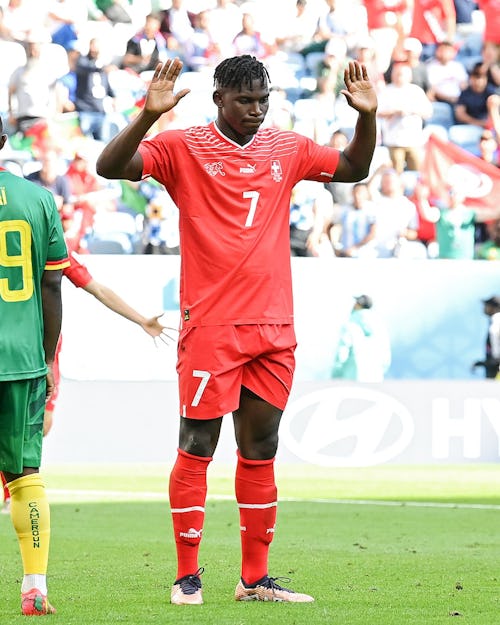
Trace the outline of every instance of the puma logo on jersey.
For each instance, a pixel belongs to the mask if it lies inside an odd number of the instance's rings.
[[[247,163],[246,166],[242,167],[240,167],[240,173],[254,174],[256,170],[256,165],[252,165]]]
[[[218,162],[210,163],[205,164],[204,167],[207,172],[210,176],[214,177],[218,174],[222,175],[220,176],[225,176],[225,172],[223,170],[223,163],[219,161]]]

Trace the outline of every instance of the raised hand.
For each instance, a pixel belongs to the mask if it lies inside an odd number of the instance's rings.
[[[350,61],[344,72],[344,81],[347,89],[340,91],[346,98],[350,106],[360,113],[374,113],[377,108],[377,96],[373,85],[368,76],[366,66],[356,61]]]
[[[183,63],[177,57],[164,63],[159,63],[156,68],[147,91],[144,107],[145,111],[156,115],[160,115],[174,108],[181,99],[191,91],[188,89],[184,89],[174,94],[174,89],[175,83],[183,67]]]

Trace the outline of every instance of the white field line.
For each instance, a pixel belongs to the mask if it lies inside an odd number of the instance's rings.
[[[98,502],[115,501],[163,501],[168,502],[168,497],[166,493],[150,492],[124,491],[84,490],[54,489],[46,489],[51,502],[89,502],[94,501]],[[301,498],[281,497],[279,501],[286,502],[349,505],[431,508],[494,510],[500,511],[500,505],[492,504],[477,504],[469,503],[405,501],[366,500],[344,499],[309,498]],[[234,501],[234,495],[208,495],[207,499],[214,501]]]

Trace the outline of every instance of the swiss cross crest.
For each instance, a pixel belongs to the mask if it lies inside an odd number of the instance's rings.
[[[271,163],[271,175],[274,181],[279,183],[282,179],[282,171],[281,164],[279,160],[273,160]]]
[[[218,174],[222,175],[220,176],[225,176],[225,172],[223,170],[223,163],[219,161],[218,162],[214,162],[205,164],[204,167],[209,175],[213,177],[214,177]]]

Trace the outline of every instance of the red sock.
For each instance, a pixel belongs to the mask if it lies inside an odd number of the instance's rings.
[[[169,489],[170,503],[177,554],[177,579],[194,573],[199,569],[198,558],[199,546],[203,529],[207,486],[206,477],[208,465],[213,458],[195,456],[178,448],[178,455],[170,476]]]
[[[8,488],[6,484],[7,484],[6,479],[3,473],[4,472],[0,472],[1,479],[3,487],[3,500],[4,502],[10,499],[10,493]]]
[[[245,583],[251,585],[268,574],[268,556],[270,544],[273,538],[277,512],[277,491],[274,474],[274,459],[264,460],[250,460],[243,458],[238,452],[238,460],[236,472],[235,487],[236,495],[240,516],[240,529],[242,553],[242,571],[241,576]]]

